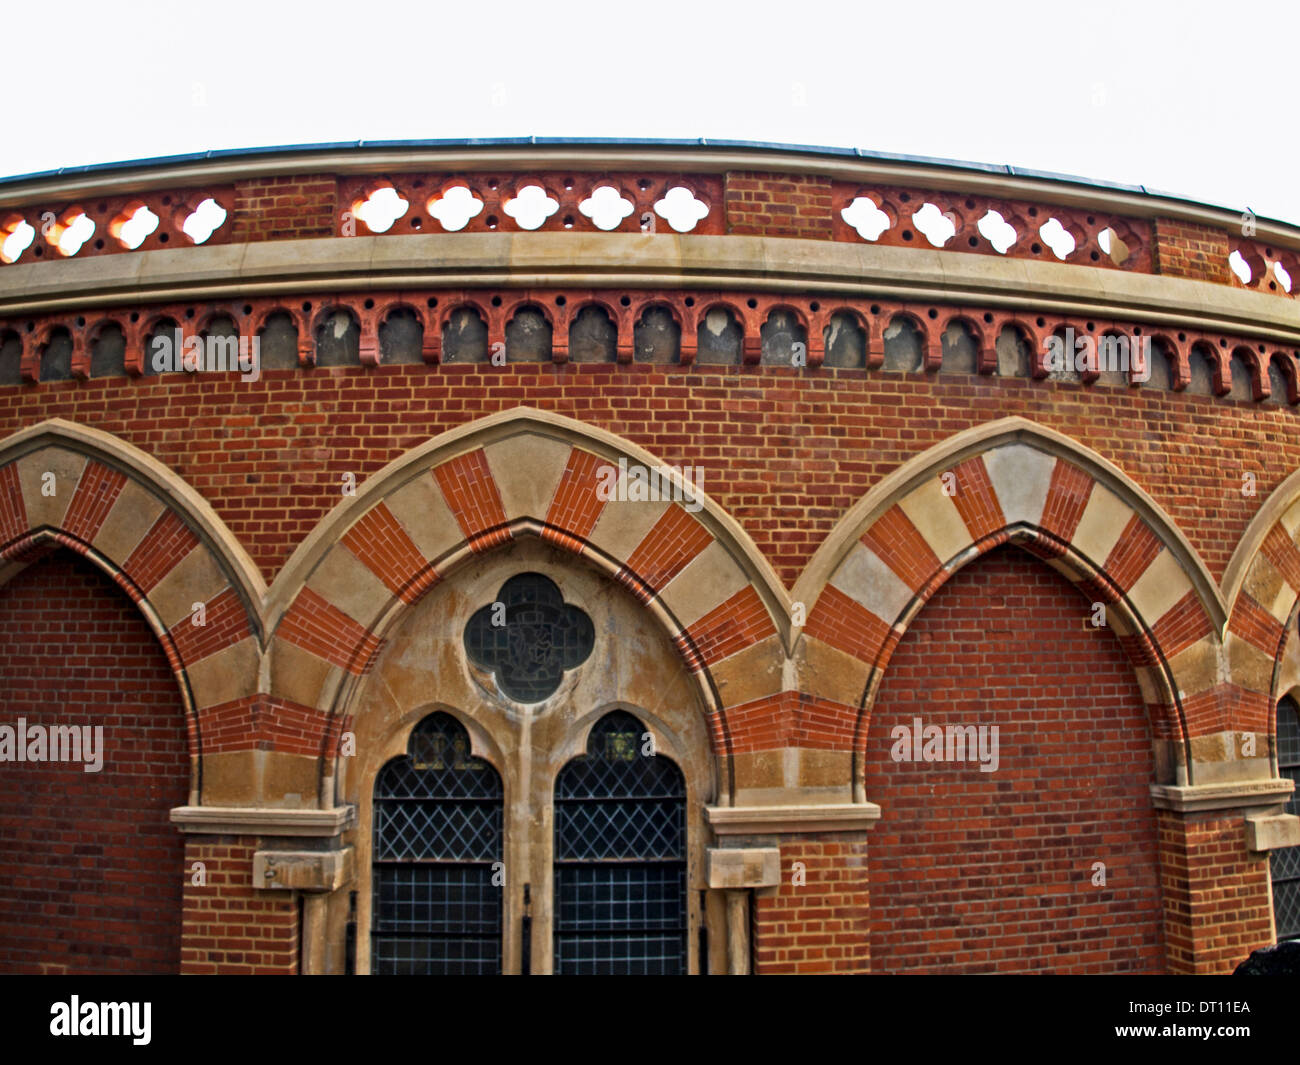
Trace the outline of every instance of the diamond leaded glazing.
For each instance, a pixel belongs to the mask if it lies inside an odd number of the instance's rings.
[[[470,660],[477,666],[493,673],[503,693],[521,703],[537,703],[553,695],[559,688],[564,672],[577,667],[589,657],[594,646],[594,628],[590,617],[578,607],[565,603],[558,587],[542,574],[524,573],[507,580],[498,594],[497,601],[476,611],[465,628],[464,641]]]
[[[560,974],[684,974],[687,950],[685,787],[680,769],[668,759],[651,753],[644,726],[632,715],[619,711],[605,716],[591,731],[586,755],[568,762],[557,778],[555,792],[555,973]]]
[[[472,756],[467,732],[451,715],[439,712],[424,719],[412,733],[405,756],[389,761],[376,776],[374,796],[372,971],[379,974],[488,974],[501,972],[502,889],[493,877],[502,855],[503,794],[500,776],[491,765]]]
[[[1300,938],[1300,846],[1272,850],[1270,854],[1270,869],[1273,888],[1274,915],[1278,940]],[[1300,709],[1290,697],[1279,700],[1277,711],[1277,731],[1279,775],[1296,781],[1297,792],[1293,792],[1286,806],[1286,813],[1300,814]]]

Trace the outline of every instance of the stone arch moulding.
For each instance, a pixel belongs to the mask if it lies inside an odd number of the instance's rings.
[[[1276,736],[1277,703],[1282,697],[1300,687],[1300,640],[1296,634],[1300,615],[1300,471],[1294,471],[1274,489],[1247,526],[1225,570],[1223,580],[1224,598],[1231,607],[1225,643],[1230,669],[1234,728]],[[1270,756],[1276,772],[1276,750]]]
[[[450,430],[387,465],[341,502],[296,550],[273,583],[267,596],[271,703],[317,737],[321,758],[319,803],[326,809],[334,803],[335,759],[340,737],[348,730],[354,692],[404,611],[465,562],[512,540],[533,535],[574,553],[626,587],[667,632],[695,683],[707,716],[714,752],[725,765],[734,744],[727,712],[741,704],[778,703],[791,636],[788,592],[745,532],[698,485],[685,487],[676,473],[669,480],[683,490],[660,492],[677,498],[644,501],[626,498],[621,474],[611,499],[606,468],[668,468],[648,452],[612,434],[559,415],[521,407]]]
[[[186,719],[191,763],[190,804],[202,801],[204,758],[239,741],[253,701],[264,630],[260,611],[266,587],[255,565],[211,507],[176,474],[139,449],[105,432],[53,418],[15,433],[0,443],[0,585],[55,546],[67,548],[95,564],[114,580],[139,609],[157,637],[179,684]]]
[[[1162,783],[1192,784],[1192,739],[1226,729],[1220,682],[1221,642],[1228,615],[1222,597],[1200,558],[1166,513],[1117,467],[1069,438],[1019,417],[1002,419],[964,432],[905,463],[876,486],[848,512],[802,573],[791,598],[808,609],[800,656],[806,689],[854,719],[854,793],[863,802],[862,764],[872,703],[890,658],[914,616],[956,570],[998,545],[1013,541],[1050,564],[1093,601],[1107,604],[1106,618],[1136,669],[1157,746],[1157,771]]]

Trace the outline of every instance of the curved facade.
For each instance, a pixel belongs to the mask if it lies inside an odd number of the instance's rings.
[[[326,147],[195,157],[0,182],[0,604],[15,635],[0,662],[0,867],[30,876],[35,827],[63,807],[40,865],[58,886],[37,895],[0,888],[7,913],[39,916],[43,935],[0,934],[0,966],[16,971],[355,972],[1225,972],[1265,943],[1300,934],[1291,720],[1300,674],[1300,375],[1300,229],[1133,189],[951,164],[765,145],[546,143]],[[72,881],[85,855],[127,852],[144,838],[149,859],[92,894]]]

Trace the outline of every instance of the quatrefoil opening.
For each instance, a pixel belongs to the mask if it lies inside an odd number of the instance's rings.
[[[544,575],[527,572],[511,578],[500,589],[496,601],[477,610],[466,625],[464,641],[468,656],[475,666],[493,674],[502,693],[519,703],[538,703],[550,697],[559,689],[564,673],[584,663],[594,648],[594,626],[589,616],[577,606],[565,603],[558,587]]]

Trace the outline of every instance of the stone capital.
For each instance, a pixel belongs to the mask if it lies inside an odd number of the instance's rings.
[[[339,835],[355,823],[356,811],[354,806],[341,806],[326,810],[240,807],[184,806],[171,809],[171,821],[184,832],[225,835],[253,835],[267,837],[297,836],[330,837]]]
[[[706,819],[717,836],[788,834],[812,834],[866,831],[880,818],[881,810],[877,804],[862,803],[792,806],[705,807]]]
[[[298,890],[313,892],[330,892],[351,881],[354,873],[354,851],[351,846],[338,851],[302,851],[258,850],[254,855],[252,874],[253,887],[257,889]]]

